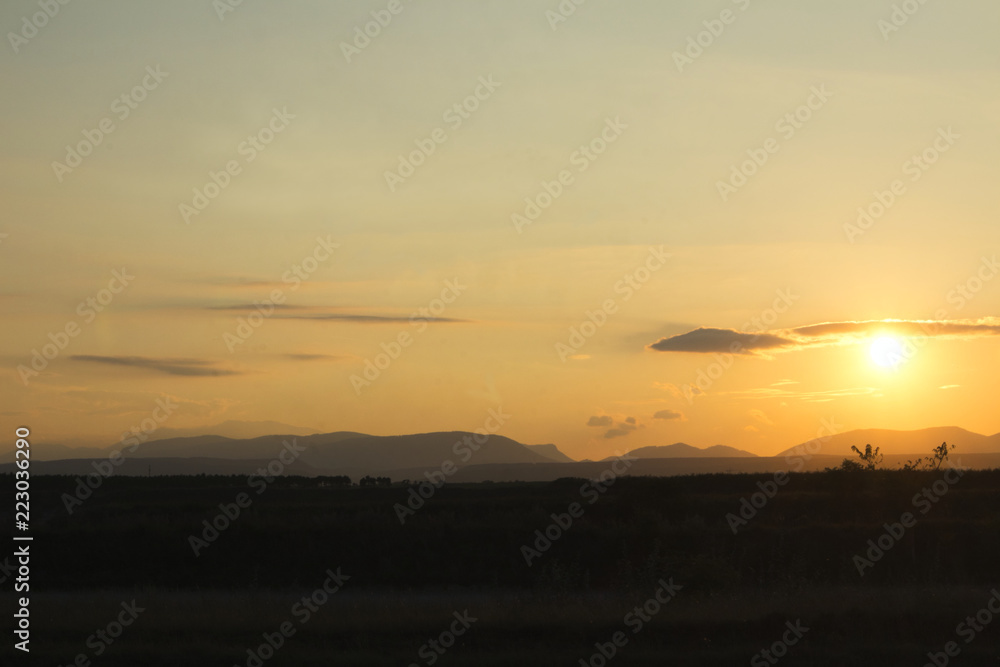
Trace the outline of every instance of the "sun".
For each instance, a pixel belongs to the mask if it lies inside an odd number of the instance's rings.
[[[875,340],[872,344],[870,350],[870,355],[873,362],[879,366],[885,368],[896,368],[906,360],[903,344],[896,338],[888,336],[883,336]]]

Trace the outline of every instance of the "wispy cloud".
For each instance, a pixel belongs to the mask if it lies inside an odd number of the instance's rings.
[[[326,321],[336,321],[362,323],[408,323],[412,321],[435,323],[466,323],[470,320],[436,317],[425,317],[413,318],[406,316],[389,316],[358,314],[349,314],[341,313],[333,314],[296,315],[275,315],[272,319],[298,320],[319,322]]]
[[[340,355],[312,354],[304,353],[290,353],[281,356],[286,359],[294,361],[334,361],[348,358]]]
[[[220,305],[205,306],[205,310],[222,311],[256,311],[260,310],[260,306],[252,304],[242,304]],[[306,310],[312,308],[308,306],[300,306],[289,304],[279,304],[269,303],[266,309],[285,310]]]
[[[721,392],[718,396],[723,396],[742,399],[796,399],[808,402],[820,403],[833,401],[838,398],[865,396],[881,396],[880,390],[872,387],[854,387],[822,391],[796,391],[772,386],[739,391]]]
[[[72,355],[71,360],[117,366],[121,366],[154,371],[172,375],[194,377],[210,377],[240,375],[239,371],[217,367],[213,361],[201,359],[183,358],[156,358],[131,356]]]

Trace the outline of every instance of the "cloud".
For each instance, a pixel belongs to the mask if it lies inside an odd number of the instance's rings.
[[[72,355],[71,360],[118,366],[123,366],[151,370],[172,375],[194,377],[210,377],[240,375],[240,372],[228,369],[214,367],[215,362],[202,359],[180,358],[154,358],[135,356]]]
[[[295,361],[323,361],[325,360],[330,361],[344,359],[344,356],[320,354],[289,353],[281,356],[287,359]]]
[[[683,413],[668,409],[657,411],[653,416],[654,419],[665,420],[683,420],[684,417]]]
[[[849,345],[865,342],[876,336],[893,335],[905,338],[925,338],[962,339],[1000,335],[1000,318],[990,317],[977,320],[886,320],[827,322],[794,328],[748,333],[728,329],[702,328],[663,339],[649,345],[649,349],[666,352],[721,353],[762,356],[767,354],[835,345]]]
[[[674,397],[679,398],[683,396],[683,391],[677,385],[670,383],[663,383],[654,381],[653,386],[658,389],[668,392]]]
[[[607,431],[604,436],[607,439],[626,436],[633,431],[637,430],[639,426],[635,417],[626,417],[624,421],[619,421],[615,426],[615,427]]]
[[[429,316],[375,315],[362,313],[340,312],[295,312],[299,311],[324,311],[337,310],[336,308],[308,305],[280,304],[269,303],[264,310],[270,312],[272,308],[274,312],[268,317],[280,320],[325,321],[336,322],[405,324],[413,322],[444,323],[465,323],[470,321],[461,319]],[[204,310],[243,312],[251,313],[260,311],[261,307],[253,303],[239,303],[235,304],[198,306]]]
[[[774,424],[761,409],[750,409],[747,413],[751,418],[761,423],[766,425],[773,426]]]
[[[222,311],[236,311],[257,312],[262,308],[266,311],[271,309],[280,310],[299,310],[312,308],[309,306],[300,306],[289,304],[268,303],[266,307],[251,303],[252,304],[242,304],[220,305],[205,306],[205,310]]]
[[[709,353],[725,352],[739,354],[752,354],[758,350],[767,350],[794,345],[794,341],[770,334],[750,334],[728,329],[700,328],[690,332],[662,339],[650,345],[649,348],[657,351],[676,352]]]
[[[315,321],[339,321],[359,323],[383,323],[404,324],[412,322],[445,323],[468,323],[468,320],[438,317],[424,317],[412,318],[408,316],[388,316],[336,313],[338,314],[292,315],[276,315],[271,318],[273,319]]]
[[[594,427],[608,427],[612,425],[614,420],[611,416],[591,416],[587,422],[587,426]]]
[[[730,392],[721,392],[718,396],[732,397],[742,399],[781,399],[788,398],[817,403],[830,402],[838,398],[865,396],[881,397],[881,391],[872,387],[853,387],[823,391],[796,391],[773,387],[766,387]]]

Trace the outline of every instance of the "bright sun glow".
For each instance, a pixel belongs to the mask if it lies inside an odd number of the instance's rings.
[[[872,344],[870,350],[871,359],[879,366],[887,368],[894,368],[899,366],[905,359],[903,347],[902,343],[896,338],[886,336],[876,339]]]

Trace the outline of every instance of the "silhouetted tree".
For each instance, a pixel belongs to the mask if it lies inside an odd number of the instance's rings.
[[[860,463],[849,459],[845,459],[841,469],[849,470],[856,469],[855,467],[866,470],[876,470],[882,462],[884,457],[880,452],[879,446],[873,449],[871,444],[867,444],[864,453],[856,446],[852,446],[852,451],[856,453],[861,460]]]
[[[934,470],[938,470],[941,466],[949,457],[949,452],[955,448],[954,444],[949,446],[946,442],[933,449],[930,458],[921,457],[914,461],[909,461],[901,467],[904,470],[916,470],[921,469]]]

